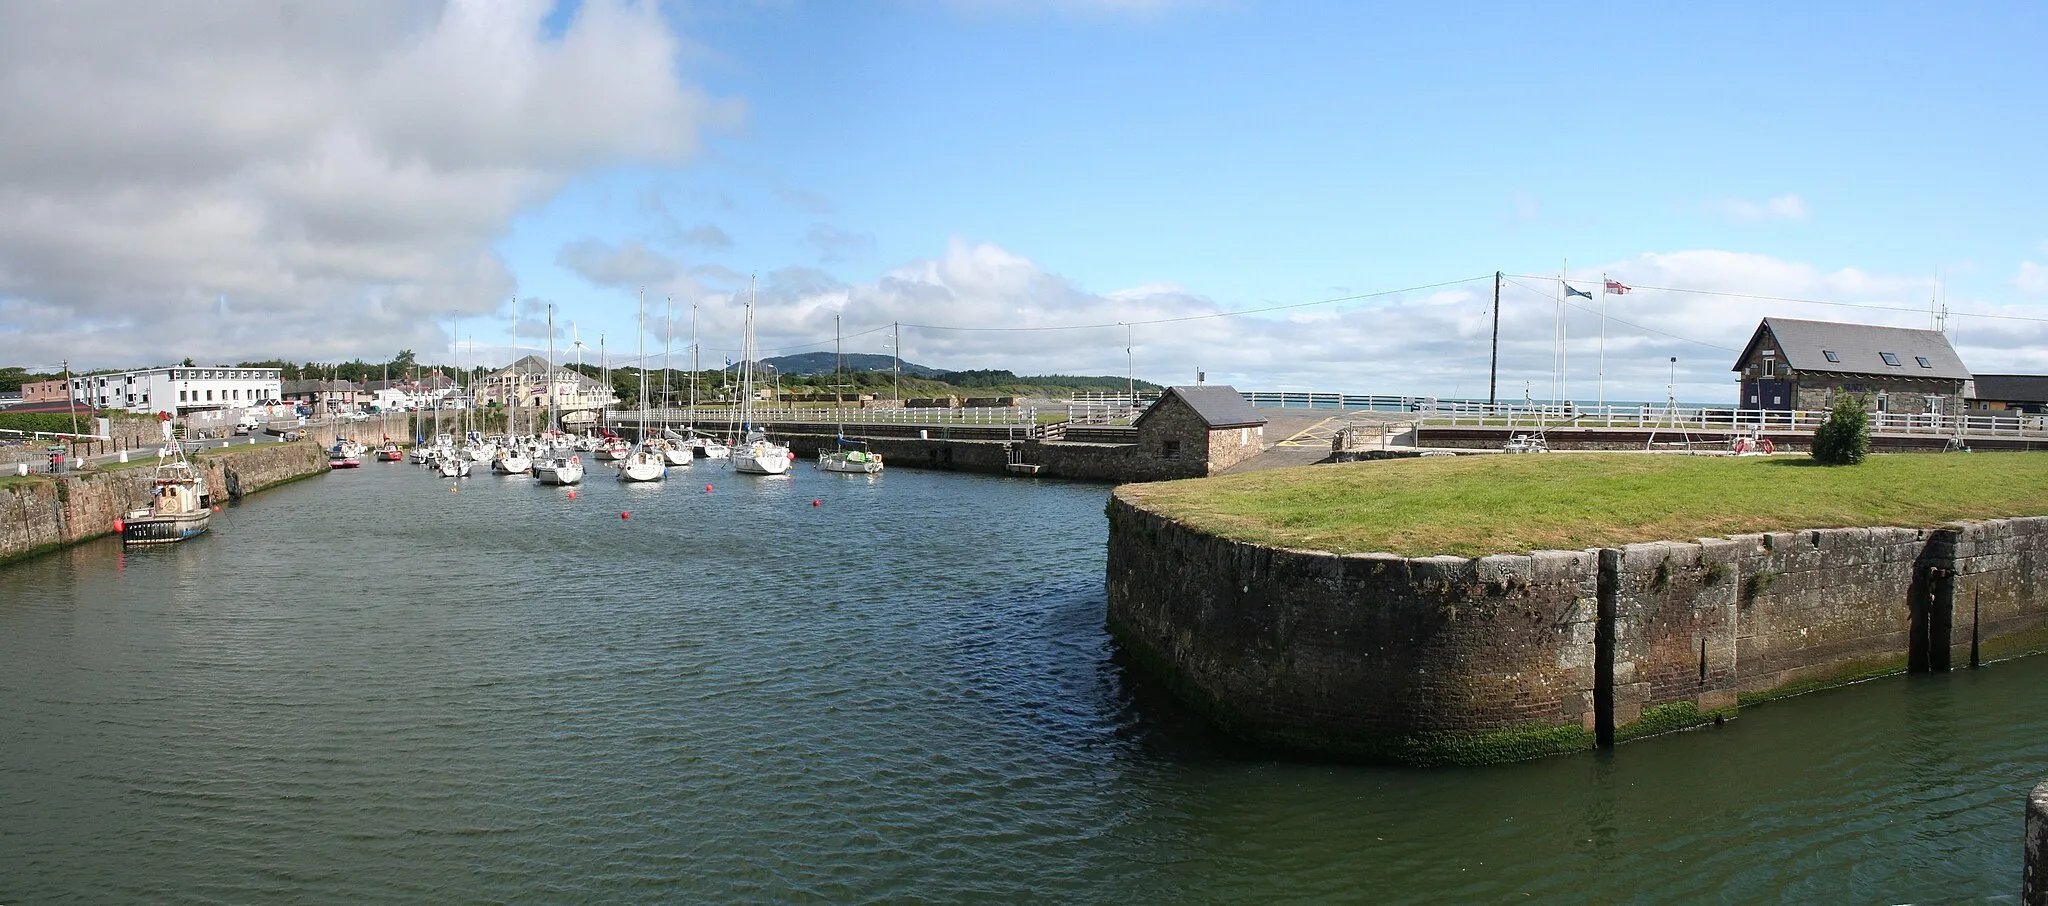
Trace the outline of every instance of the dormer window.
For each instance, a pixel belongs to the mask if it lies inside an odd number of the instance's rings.
[[[1831,363],[1839,363],[1840,360],[1836,352],[1831,350],[1822,350],[1823,354],[1827,361]]]
[[[1916,360],[1920,367],[1932,369],[1932,365],[1928,357],[1922,356],[1915,356]]]
[[[1901,365],[1900,359],[1896,354],[1889,352],[1880,352],[1880,356],[1885,363],[1890,366],[1897,367]]]

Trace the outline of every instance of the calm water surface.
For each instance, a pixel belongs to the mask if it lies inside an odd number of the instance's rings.
[[[1169,902],[2017,902],[2023,793],[2048,772],[2048,658],[1937,678],[1895,678],[1752,710],[1724,728],[1636,743],[1617,752],[1477,770],[1398,770],[1273,759],[1217,739],[1123,668],[1102,628],[1103,487],[897,470],[875,479],[815,474],[764,480],[700,466],[661,485],[616,485],[602,469],[578,493],[481,475],[452,486],[412,465],[373,463],[260,495],[224,514],[209,537],[160,551],[96,543],[0,570],[0,903],[887,902],[918,901]]]

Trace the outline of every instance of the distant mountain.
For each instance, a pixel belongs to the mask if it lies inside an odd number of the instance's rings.
[[[764,358],[760,360],[782,374],[794,376],[830,375],[835,369],[835,355],[828,352],[814,352],[795,355]],[[852,353],[838,357],[846,371],[891,373],[894,360],[891,356],[874,354]],[[942,374],[941,370],[906,361],[901,364],[901,374],[921,378],[935,378]]]

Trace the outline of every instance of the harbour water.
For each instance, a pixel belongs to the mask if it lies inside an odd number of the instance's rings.
[[[1408,770],[1281,759],[1224,741],[1124,668],[1102,628],[1105,487],[940,473],[752,478],[701,465],[656,485],[616,484],[601,467],[581,489],[482,475],[453,484],[407,464],[372,464],[260,494],[218,516],[209,537],[155,551],[97,542],[0,570],[0,903],[893,902],[913,901],[1168,902],[2017,902],[2024,793],[2048,771],[2048,657],[1937,677],[1897,677],[1751,709],[1730,724],[1587,755],[1482,769]]]

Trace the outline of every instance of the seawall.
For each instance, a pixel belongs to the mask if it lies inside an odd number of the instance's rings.
[[[1349,554],[1267,547],[1211,536],[1133,505],[1118,495],[1109,503],[1108,624],[1125,650],[1224,728],[1248,739],[1300,750],[1414,764],[1497,762],[1590,748],[1731,716],[1744,704],[1905,670],[1937,672],[2048,649],[2048,517],[2005,519],[1932,528],[1842,528],[1470,558]]]
[[[0,486],[0,564],[110,534],[116,517],[147,502],[153,468],[144,465],[113,471],[90,471],[58,476],[34,476],[10,479]],[[328,471],[325,455],[317,444],[300,442],[223,448],[195,456],[192,460],[206,475],[208,489],[216,503],[239,498],[262,489]]]
[[[2022,906],[2048,906],[2048,780],[2033,788],[2027,806],[2024,857]]]

